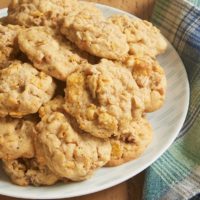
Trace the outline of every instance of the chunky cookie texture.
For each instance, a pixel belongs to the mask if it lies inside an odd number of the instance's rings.
[[[42,120],[37,126],[38,134],[37,136],[41,146],[43,152],[44,158],[48,166],[54,173],[58,175],[69,179],[75,181],[85,180],[91,176],[95,170],[103,166],[108,162],[110,158],[111,148],[109,141],[103,140],[89,135],[83,132],[71,122],[69,117],[59,112],[53,112],[53,113],[45,115]]]
[[[50,100],[54,93],[56,87],[54,82],[52,78],[44,73],[37,70],[31,65],[27,63],[23,63],[16,61],[11,63],[8,67],[0,71],[0,116],[3,117],[9,115],[13,117],[21,118],[22,117],[29,114],[35,113],[38,111],[42,104]]]
[[[54,112],[58,112],[65,113],[64,107],[63,107],[65,102],[64,98],[61,96],[56,96],[55,98],[50,101],[49,101],[42,106],[39,111],[39,114],[40,118],[44,117],[46,115],[50,114]]]
[[[109,22],[101,15],[98,12],[92,11],[87,8],[81,10],[78,12],[73,12],[66,16],[63,23],[61,28],[61,32],[70,40],[76,44],[79,48],[93,55],[104,58],[113,59],[119,59],[119,57],[123,56],[128,53],[129,48],[126,40],[126,36],[120,31],[119,27]]]
[[[145,150],[152,140],[152,136],[153,132],[152,128],[149,122],[144,118],[139,118],[141,119],[131,121],[130,124],[125,127],[121,127],[121,135],[119,139],[113,138],[110,139],[111,144],[112,148],[111,158],[109,162],[108,161],[107,166],[117,166],[122,164],[128,161],[138,158]]]
[[[159,109],[163,106],[165,100],[167,84],[166,77],[164,70],[156,60],[148,56],[136,57],[138,56],[129,56],[123,61],[126,66],[131,72],[133,77],[137,84],[140,89],[141,93],[142,93],[145,106],[145,112],[151,112],[155,111]]]
[[[37,26],[49,26],[56,27],[59,22],[62,18],[65,15],[71,12],[73,8],[77,6],[77,1],[75,0],[23,0],[12,0],[10,6],[9,4],[7,22],[13,24],[18,24],[26,27]]]
[[[5,25],[5,26],[0,24],[0,69],[6,68],[10,61],[10,60],[14,59],[14,57],[18,54],[19,50],[18,46],[17,45],[17,38],[18,32],[22,29],[20,26],[10,25]]]
[[[165,100],[166,94],[167,83],[165,73],[163,69],[159,64],[158,62],[154,60],[149,57],[142,57],[138,58],[135,58],[135,61],[133,66],[132,67],[132,74],[137,84],[144,96],[145,107],[145,111],[147,112],[151,112],[155,111],[159,109],[163,106]]]
[[[13,183],[14,183],[21,186],[25,186],[32,185],[37,186],[48,185],[52,185],[59,181],[60,178],[49,170],[47,166],[41,165],[39,164],[35,158],[27,159],[22,158],[24,159],[9,160],[7,161],[3,160],[3,167],[5,171]]]
[[[120,136],[119,128],[124,124],[128,123],[132,118],[136,118],[141,117],[144,110],[144,106],[143,97],[135,81],[132,76],[131,72],[126,68],[111,61],[106,60],[102,60],[101,63],[86,69],[80,72],[76,72],[70,75],[67,79],[67,86],[65,92],[66,95],[65,100],[65,110],[72,116],[76,119],[81,129],[97,137],[103,138],[107,138],[113,136]]]
[[[126,36],[129,46],[129,54],[139,56],[148,55],[152,57],[154,57],[159,54],[163,53],[166,49],[167,48],[167,44],[164,38],[161,34],[159,30],[149,22],[148,21],[132,18],[127,17],[129,16],[114,15],[109,18],[109,21],[118,26],[120,29]]]
[[[20,157],[29,158],[33,157],[34,154],[33,139],[34,126],[36,125],[36,121],[27,119],[13,119],[9,117],[5,117],[7,118],[0,118],[0,148],[0,158],[6,160],[10,160],[20,158]]]
[[[152,127],[146,118],[146,113],[158,110],[164,103],[166,95],[166,77],[163,69],[156,60],[156,56],[164,52],[167,47],[167,43],[157,28],[147,21],[116,15],[106,18],[102,12],[93,3],[75,0],[11,0],[8,10],[8,16],[0,19],[0,156],[5,172],[14,184],[25,186],[31,185],[38,186],[55,184],[59,181],[65,182],[70,181],[82,181],[88,179],[100,168],[107,166],[111,167],[120,165],[131,160],[137,159],[146,149],[151,142],[153,133]]]
[[[19,45],[22,52],[24,52],[33,63],[34,67],[45,72],[46,73],[60,80],[65,81],[68,75],[76,70],[86,66],[88,63],[86,59],[82,57],[80,51],[70,42],[66,40],[55,31],[47,27],[33,27],[20,32],[18,39]]]

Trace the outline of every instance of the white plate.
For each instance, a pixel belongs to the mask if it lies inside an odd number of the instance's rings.
[[[166,102],[163,108],[153,114],[149,114],[149,118],[154,128],[154,138],[152,143],[145,152],[139,159],[129,162],[118,167],[110,168],[103,168],[97,171],[92,178],[86,181],[76,183],[64,184],[60,183],[53,186],[43,187],[22,187],[11,184],[6,177],[3,172],[0,172],[0,194],[19,198],[42,199],[50,199],[74,197],[96,192],[111,187],[124,181],[136,175],[149,166],[165,152],[175,139],[181,129],[187,113],[189,102],[189,85],[186,72],[182,62],[172,45],[168,43],[168,48],[165,54],[158,57],[160,64],[164,67],[167,77],[167,81],[168,85]],[[110,7],[102,5],[97,5],[104,13],[107,16],[114,14],[124,14],[131,15],[120,10]],[[6,9],[0,10],[0,17],[5,16],[6,14]]]

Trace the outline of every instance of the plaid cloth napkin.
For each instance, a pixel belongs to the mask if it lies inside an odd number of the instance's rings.
[[[174,46],[182,59],[186,68],[190,84],[190,105],[187,117],[183,127],[178,137],[166,153],[163,154],[160,159],[159,159],[147,169],[146,174],[143,198],[146,200],[176,200],[191,199],[193,200],[200,199],[200,0],[157,0],[155,6],[152,18],[152,22],[158,27],[165,36]]]

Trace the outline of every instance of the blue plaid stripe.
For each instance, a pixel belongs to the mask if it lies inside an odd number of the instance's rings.
[[[200,199],[200,140],[200,9],[196,6],[200,6],[200,0],[191,0],[190,2],[185,0],[157,0],[152,18],[153,23],[158,27],[174,46],[182,59],[185,65],[189,80],[191,93],[189,111],[183,127],[177,139],[167,152],[148,169],[146,173],[145,187],[144,190],[144,199],[149,200],[156,200],[161,199],[172,200],[176,199],[177,200],[188,199],[192,198],[192,200]]]

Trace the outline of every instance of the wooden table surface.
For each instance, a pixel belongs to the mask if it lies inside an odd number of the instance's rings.
[[[100,192],[80,197],[74,198],[70,198],[67,200],[121,200],[141,200],[142,198],[142,193],[144,178],[144,172],[125,182],[113,187]],[[153,5],[155,0],[90,0],[88,1],[93,1],[108,5],[125,10],[138,16],[142,18],[147,19],[149,18],[152,12]],[[8,6],[10,0],[0,0],[0,8],[7,7],[7,4]],[[16,200],[18,199],[2,196],[0,194],[0,200]]]

